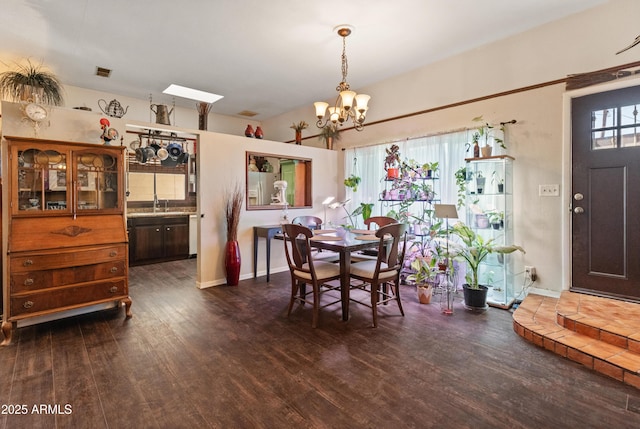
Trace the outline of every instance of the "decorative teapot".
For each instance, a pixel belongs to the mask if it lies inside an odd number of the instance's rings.
[[[170,122],[170,116],[173,111],[173,108],[169,109],[167,105],[163,105],[151,104],[150,108],[156,115],[156,123],[161,124],[167,125],[171,125]]]
[[[104,99],[99,99],[98,104],[101,110],[107,115],[113,117],[120,118],[124,116],[127,111],[129,106],[123,108],[120,103],[114,98],[108,105]]]

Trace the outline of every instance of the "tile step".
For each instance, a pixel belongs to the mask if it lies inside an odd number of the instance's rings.
[[[600,325],[608,328],[602,330],[589,312],[573,311],[575,302],[581,298],[578,294],[567,292],[559,298],[553,298],[530,293],[514,312],[513,317],[514,331],[523,338],[539,346],[603,374],[640,389],[640,348],[635,340],[625,336],[619,329],[623,322],[611,328],[611,318],[601,320]],[[636,304],[634,310],[640,314],[640,306]],[[599,312],[598,317],[604,316]]]

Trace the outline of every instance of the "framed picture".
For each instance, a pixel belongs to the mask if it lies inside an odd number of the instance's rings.
[[[67,189],[66,170],[49,170],[49,190],[54,191],[66,191]],[[79,171],[78,174],[79,189],[85,191],[92,191],[96,190],[96,172]]]

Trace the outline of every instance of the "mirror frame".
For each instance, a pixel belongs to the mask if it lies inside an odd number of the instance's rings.
[[[283,206],[281,205],[249,205],[249,167],[250,156],[276,158],[283,160],[299,161],[304,162],[305,166],[304,197],[304,205],[298,206],[287,206],[287,209],[292,209],[313,208],[312,200],[312,159],[310,158],[292,157],[292,156],[258,152],[246,151],[245,162],[245,206],[247,211],[260,210],[282,210]]]

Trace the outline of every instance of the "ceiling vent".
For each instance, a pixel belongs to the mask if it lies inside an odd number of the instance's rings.
[[[111,71],[113,70],[102,67],[96,67],[96,75],[102,77],[110,77]]]
[[[259,114],[256,112],[245,110],[240,112],[239,111],[238,115],[248,117],[253,117]]]

